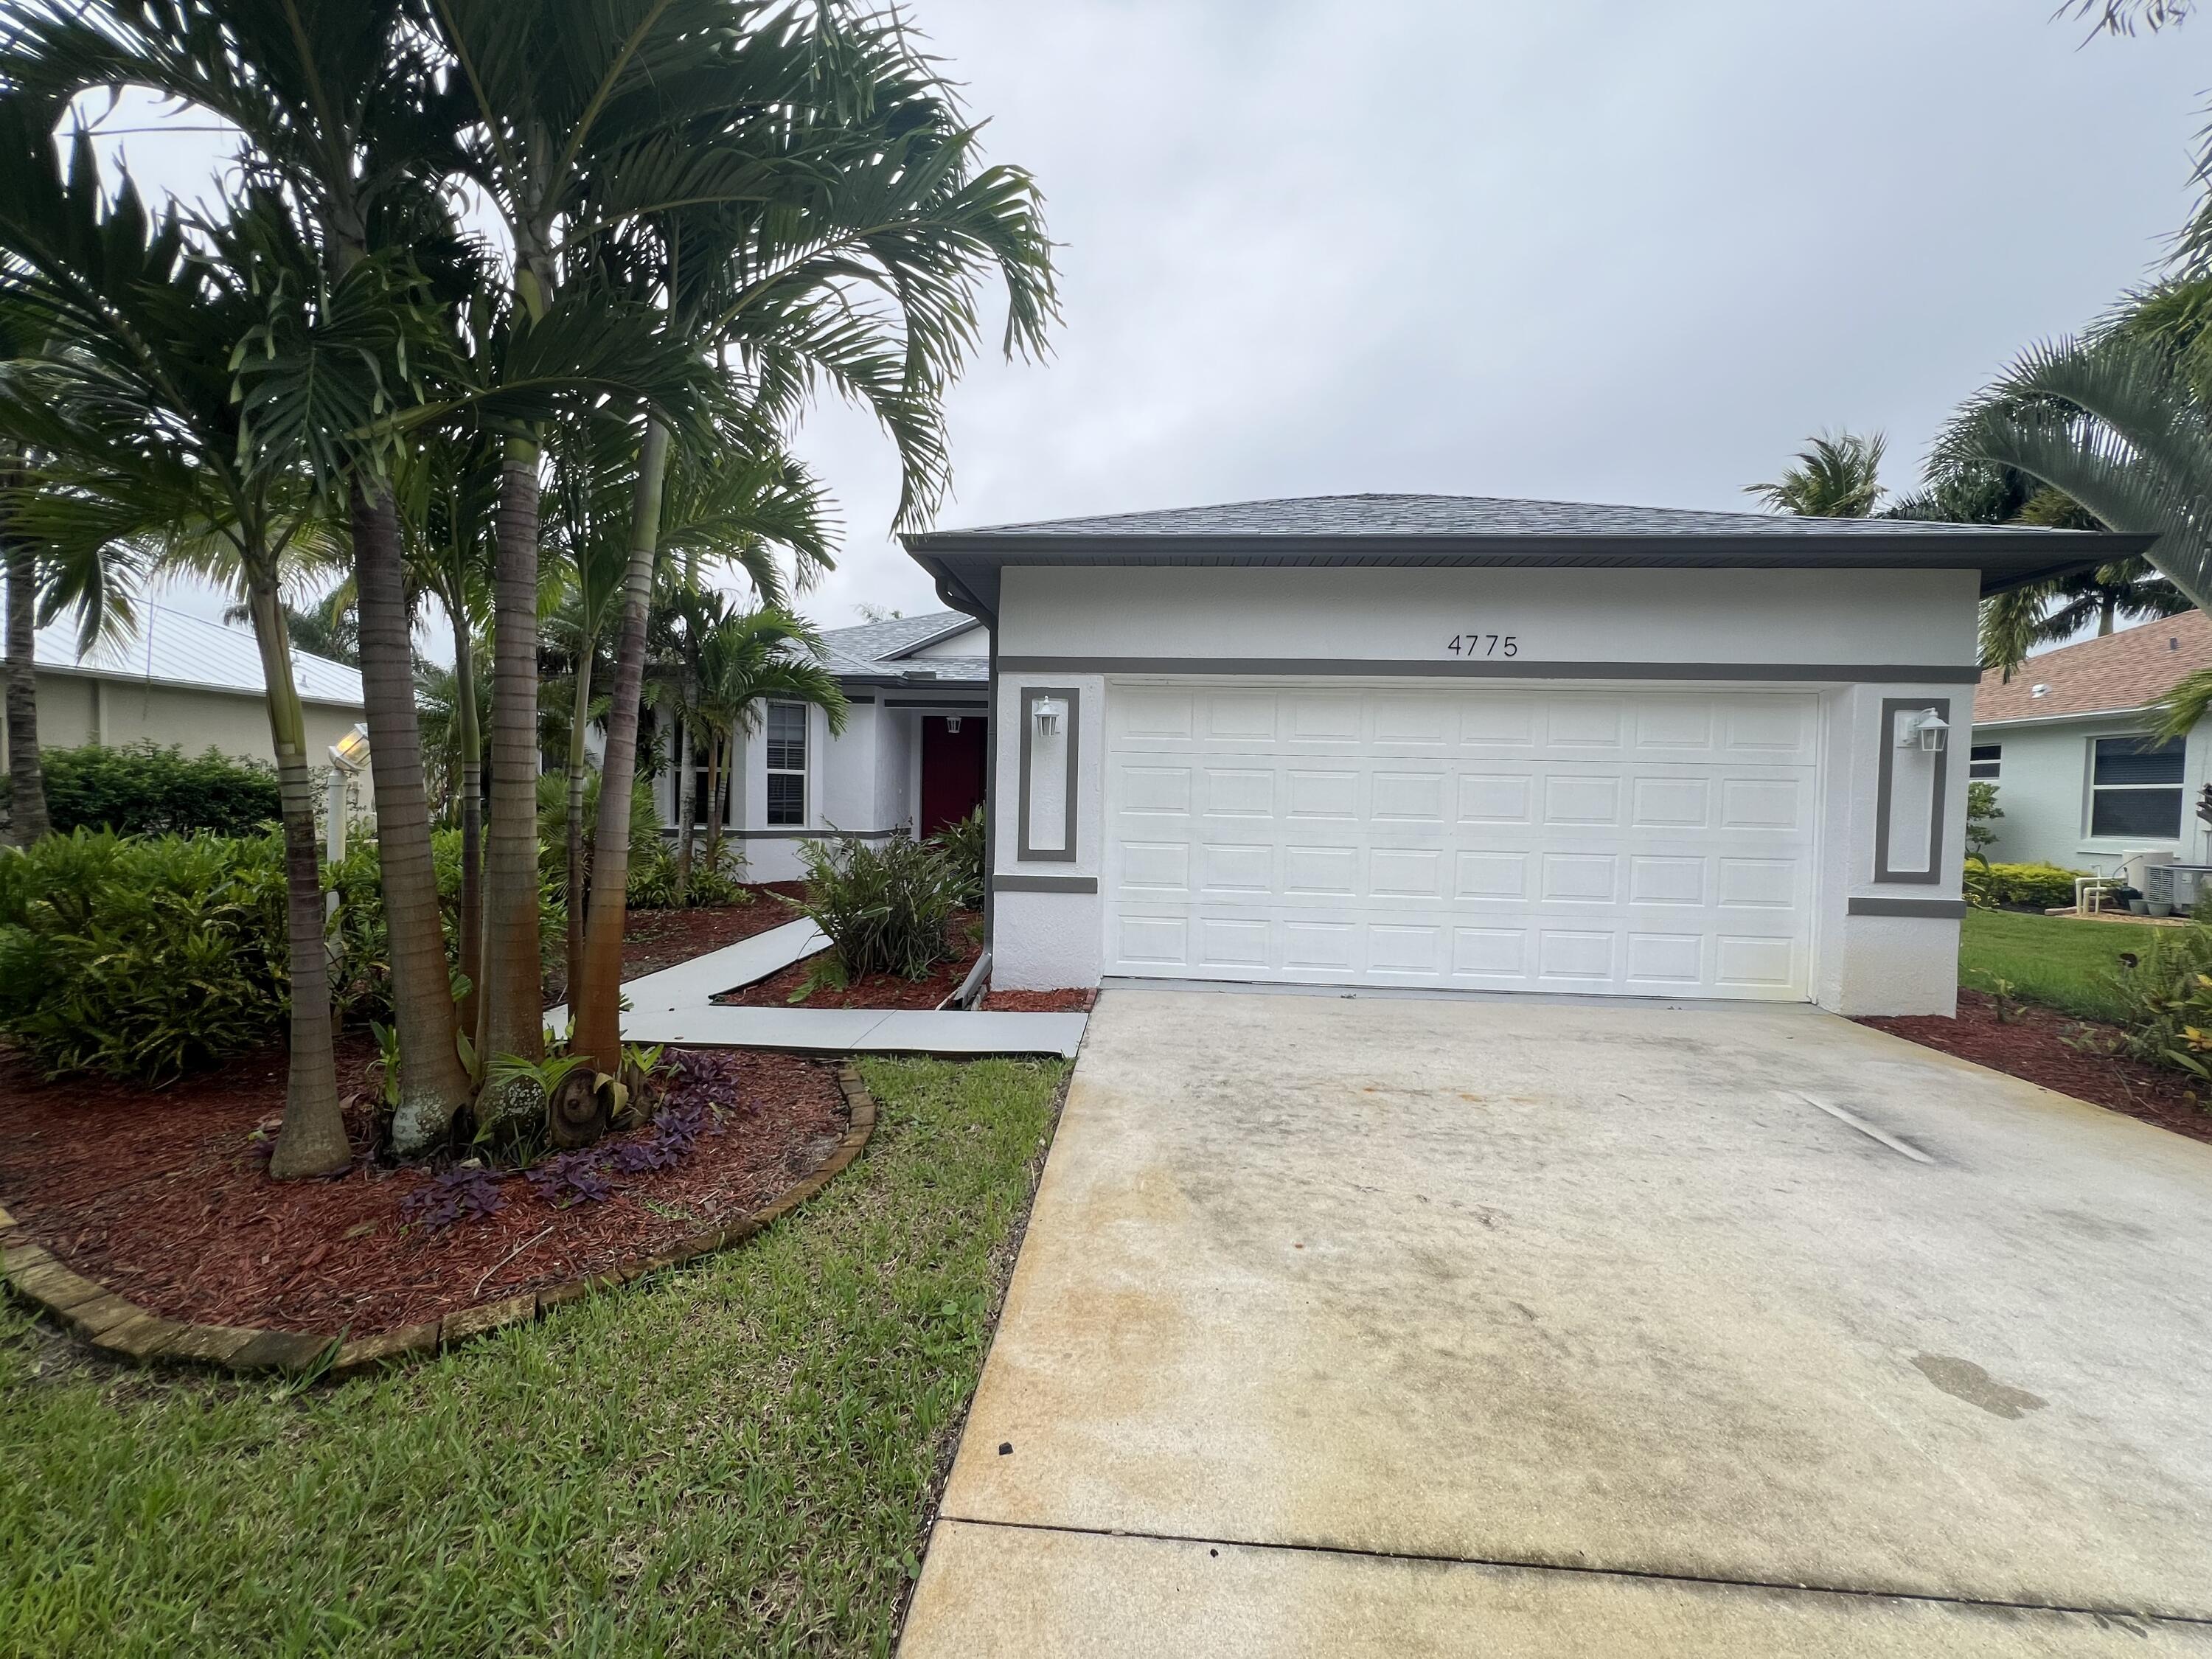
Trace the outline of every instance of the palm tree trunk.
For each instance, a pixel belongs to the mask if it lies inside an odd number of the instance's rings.
[[[479,1053],[488,1060],[504,1054],[535,1060],[543,1054],[543,1000],[538,890],[536,780],[538,769],[537,642],[539,512],[538,444],[519,435],[507,439],[497,513],[490,795],[485,879],[484,986]]]
[[[675,902],[679,908],[688,905],[694,842],[693,820],[696,811],[696,778],[692,748],[692,720],[687,716],[681,720],[678,738],[678,846],[674,890]]]
[[[580,995],[571,1004],[579,1012],[573,1052],[587,1057],[598,1071],[611,1075],[620,1068],[619,1000],[622,937],[625,929],[629,824],[648,615],[658,547],[670,434],[658,418],[648,418],[641,449],[621,624],[601,772],[601,795],[592,849],[596,877],[592,882],[585,942]]]
[[[731,757],[732,744],[728,735],[717,732],[709,734],[708,798],[707,809],[708,817],[706,859],[708,870],[719,875],[721,868],[721,845],[726,814],[725,805],[725,760]]]
[[[471,1091],[455,1043],[458,1028],[434,871],[413,675],[411,625],[404,595],[398,519],[390,490],[357,477],[352,488],[351,514],[364,696],[376,806],[379,862],[385,907],[400,1062],[399,1094],[392,1128],[393,1149],[402,1157],[416,1157],[443,1138]]]
[[[2110,635],[2115,629],[2117,602],[2116,595],[2107,592],[2101,596],[2100,603],[2100,619],[2099,637]]]
[[[304,717],[293,674],[279,592],[273,577],[253,581],[248,603],[263,666],[267,704],[279,778],[286,870],[289,1008],[289,1053],[286,1106],[270,1171],[278,1180],[321,1176],[345,1170],[352,1160],[337,1088],[324,904],[314,814],[314,792],[307,762]]]
[[[483,832],[483,767],[481,717],[477,704],[471,631],[465,611],[454,617],[458,764],[461,828],[461,857],[459,889],[459,969],[468,986],[459,1007],[460,1027],[473,1037],[478,1028],[483,967],[483,902],[482,887]]]
[[[6,668],[5,716],[13,839],[25,847],[47,835],[50,826],[40,758],[35,683],[34,647],[35,556],[30,544],[0,526],[0,536],[5,536],[6,613],[5,637]],[[11,485],[20,481],[11,476],[6,482]]]
[[[585,934],[586,879],[583,822],[587,758],[586,739],[595,642],[586,636],[575,670],[567,783],[566,838],[567,842],[567,985],[572,988],[581,983]]]

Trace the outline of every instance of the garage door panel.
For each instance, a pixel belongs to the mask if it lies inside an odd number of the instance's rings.
[[[1198,688],[1123,712],[1117,683],[1109,686],[1107,895],[1112,971],[1133,974],[1670,994],[1802,997],[1809,958],[1816,700],[1787,694],[1504,693],[1478,687]]]
[[[1629,900],[1632,904],[1702,906],[1707,901],[1709,860],[1695,855],[1638,854],[1629,855]]]
[[[1460,775],[1458,823],[1493,825],[1532,823],[1535,781],[1529,776],[1481,773],[1463,773]]]
[[[1626,979],[1631,985],[1662,991],[1694,989],[1704,981],[1706,939],[1703,933],[1630,933],[1626,939]]]

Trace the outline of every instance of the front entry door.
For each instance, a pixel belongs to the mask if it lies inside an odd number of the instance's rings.
[[[925,838],[967,818],[982,804],[985,793],[988,720],[981,716],[926,716],[922,722],[920,834]]]

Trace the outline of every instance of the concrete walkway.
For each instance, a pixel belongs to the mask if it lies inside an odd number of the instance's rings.
[[[745,1007],[715,1005],[713,995],[760,980],[828,947],[830,941],[811,921],[800,919],[623,984],[631,1007],[623,1021],[625,1041],[642,1043],[768,1048],[832,1054],[1029,1054],[1075,1055],[1089,1018],[1084,1014]],[[549,1011],[546,1018],[557,1030],[568,1022],[565,1005]]]
[[[1062,1655],[1861,1656],[2160,1656],[2212,1651],[2212,1149],[1805,1008],[1355,1000],[1112,990],[1094,1018],[905,1630],[905,1659]]]

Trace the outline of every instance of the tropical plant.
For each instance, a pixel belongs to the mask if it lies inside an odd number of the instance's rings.
[[[1989,864],[1985,850],[1999,838],[1994,822],[2006,815],[1997,803],[1998,784],[1981,779],[1968,783],[1965,836],[1966,860],[1986,868]]]
[[[980,806],[964,818],[939,830],[930,840],[944,852],[948,866],[961,882],[960,903],[968,908],[981,907],[986,890],[988,868],[988,837],[984,811]]]
[[[373,422],[384,385],[401,373],[409,301],[385,264],[363,262],[341,282],[328,282],[279,197],[252,187],[219,219],[151,218],[126,177],[111,202],[103,197],[89,143],[80,136],[64,169],[51,141],[52,108],[21,94],[0,94],[0,239],[9,287],[71,342],[68,352],[8,364],[0,383],[0,429],[39,455],[35,489],[16,498],[15,523],[60,563],[100,562],[118,543],[154,543],[167,559],[233,581],[248,603],[259,647],[283,799],[291,908],[292,1071],[285,1124],[270,1167],[280,1176],[322,1173],[349,1161],[334,1083],[313,782],[282,600],[287,563],[307,549],[344,459],[339,435]]]
[[[285,997],[286,850],[280,837],[131,836],[82,829],[52,835],[27,849],[0,853],[0,1028],[50,1078],[87,1071],[155,1087],[268,1042]]]
[[[805,897],[791,902],[830,939],[839,964],[848,977],[881,972],[920,980],[952,951],[947,930],[962,896],[963,880],[940,848],[897,835],[874,847],[853,836],[801,842],[800,856],[806,872]]]
[[[25,485],[18,463],[25,459],[17,445],[0,439],[0,574],[6,584],[4,629],[6,757],[11,838],[19,845],[30,845],[49,831],[40,763],[35,672],[35,630],[38,595],[37,550],[31,540],[13,532],[11,500]],[[45,349],[46,340],[33,313],[0,293],[0,362],[33,357]]]
[[[2122,1051],[2135,1057],[2177,1068],[2202,1080],[2212,1081],[2212,927],[2200,925],[2150,929],[2133,965],[2123,965],[2112,975],[2109,983],[2124,1005]]]
[[[817,7],[811,34],[759,27],[732,48],[763,88],[799,71],[805,90],[766,122],[752,105],[738,119],[695,112],[669,134],[675,146],[705,146],[735,167],[745,187],[665,193],[648,205],[611,168],[599,173],[629,213],[625,234],[611,237],[645,289],[661,296],[677,333],[734,365],[747,390],[738,401],[772,430],[797,417],[817,386],[829,386],[871,410],[897,448],[902,473],[898,524],[917,524],[941,495],[947,477],[941,401],[977,342],[976,289],[995,277],[1008,301],[1003,349],[1010,356],[1039,350],[1056,312],[1050,249],[1033,179],[1018,167],[980,166],[980,126],[964,120],[896,10],[858,16],[843,5]],[[604,766],[618,790],[632,771],[669,434],[658,417],[647,425]],[[593,895],[576,1039],[585,1052],[610,1058],[617,1049],[623,885],[611,880]],[[599,842],[610,870],[626,853],[611,816]]]
[[[132,834],[209,834],[234,836],[258,835],[282,817],[281,785],[267,763],[238,760],[210,748],[196,757],[187,757],[178,744],[165,748],[149,741],[118,746],[92,745],[48,751],[45,760],[46,790],[54,830],[64,834],[82,827]]]
[[[1808,447],[1797,454],[1796,464],[1774,482],[1747,486],[1745,492],[1759,499],[1771,511],[1800,516],[1848,518],[1871,517],[1883,494],[1878,477],[1886,443],[1881,433],[1863,436],[1846,431],[1832,435],[1823,433],[1808,440]]]

